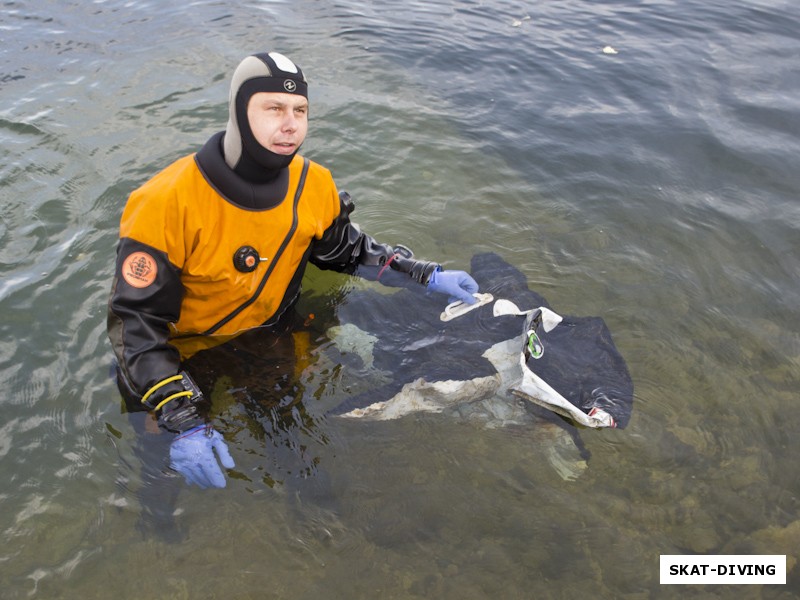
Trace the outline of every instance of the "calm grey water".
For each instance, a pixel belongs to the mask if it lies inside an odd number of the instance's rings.
[[[800,484],[798,456],[800,357],[800,7],[789,0],[670,0],[545,2],[465,1],[217,2],[73,1],[4,2],[0,15],[0,384],[0,595],[4,598],[796,598],[800,587]],[[636,404],[629,429],[583,433],[592,458],[580,478],[565,481],[552,465],[552,440],[542,427],[491,428],[442,415],[413,416],[386,423],[343,422],[323,415],[355,389],[361,377],[325,360],[326,337],[310,337],[301,395],[310,422],[298,418],[268,435],[242,427],[225,431],[238,465],[226,491],[199,491],[148,477],[109,373],[110,355],[104,320],[119,218],[127,193],[172,160],[193,150],[225,125],[228,74],[244,55],[267,48],[281,50],[301,64],[312,82],[312,125],[304,153],[327,166],[357,201],[357,222],[380,239],[408,245],[451,268],[466,268],[475,252],[494,251],[523,271],[534,288],[562,313],[604,316],[635,380]],[[658,570],[660,554],[788,554],[787,586],[661,587]],[[332,319],[334,303],[360,282],[311,271],[304,303]],[[159,486],[174,490],[177,536],[140,527],[147,503],[161,502]],[[238,406],[223,380],[214,396],[220,419],[236,422]]]

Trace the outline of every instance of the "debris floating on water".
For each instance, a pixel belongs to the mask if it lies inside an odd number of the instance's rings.
[[[601,51],[605,54],[614,55],[619,54],[617,50],[611,46],[605,46]]]
[[[520,27],[524,21],[530,20],[532,18],[531,17],[527,15],[519,19],[515,19],[512,23],[512,27]]]

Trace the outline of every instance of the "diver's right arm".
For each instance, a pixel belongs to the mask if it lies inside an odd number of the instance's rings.
[[[207,404],[202,393],[187,372],[180,370],[180,356],[176,348],[168,343],[169,323],[178,321],[183,290],[179,269],[172,264],[165,253],[129,238],[121,238],[118,246],[115,275],[108,307],[108,332],[118,363],[118,379],[127,401],[155,413],[159,428],[177,434],[170,447],[170,465],[185,477],[188,483],[194,483],[201,487],[225,487],[225,477],[217,462],[217,456],[224,467],[231,468],[235,465],[221,436],[206,423]]]
[[[119,367],[120,387],[124,390],[127,402],[141,405],[142,409],[155,411],[160,427],[179,434],[206,421],[200,416],[197,387],[185,373],[180,373],[180,356],[176,348],[169,343],[169,323],[178,321],[183,290],[179,269],[172,264],[165,253],[130,238],[121,238],[118,246],[115,273],[108,309],[108,332]]]

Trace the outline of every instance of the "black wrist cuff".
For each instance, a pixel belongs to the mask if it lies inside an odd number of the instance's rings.
[[[395,254],[390,266],[392,269],[406,273],[415,281],[423,285],[427,285],[433,272],[441,266],[438,263],[407,258],[399,254]]]
[[[182,433],[197,426],[206,424],[206,420],[200,413],[200,403],[191,398],[181,400],[171,401],[160,413],[157,417],[157,422],[159,427],[167,431],[178,434]],[[202,396],[199,400],[203,400]]]
[[[200,389],[186,371],[182,371],[176,378],[158,389],[158,401],[144,402],[150,409],[154,408],[159,427],[174,433],[181,433],[206,422],[203,413],[207,407],[207,403]]]

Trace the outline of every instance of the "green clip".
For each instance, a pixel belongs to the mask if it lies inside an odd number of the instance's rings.
[[[544,349],[543,345],[536,332],[532,329],[527,332],[527,347],[530,354],[534,359],[539,359],[543,355]]]

